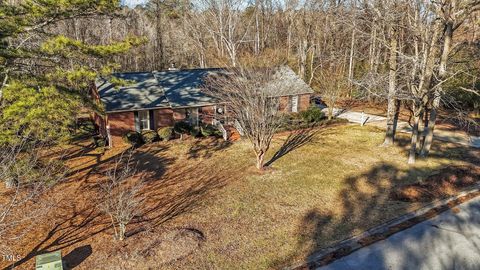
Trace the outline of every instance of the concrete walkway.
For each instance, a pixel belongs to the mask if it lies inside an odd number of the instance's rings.
[[[326,266],[316,269],[321,270],[347,270],[351,269],[360,270],[378,270],[389,269],[394,270],[421,269],[444,270],[457,269],[480,269],[480,198],[475,198],[441,214],[431,219],[418,224],[410,228],[395,234],[386,239],[363,248]]]
[[[334,115],[339,118],[346,119],[351,122],[357,123],[361,124],[362,122],[367,125],[372,125],[381,128],[386,129],[386,117],[375,115],[367,114],[363,114],[363,116],[361,112],[356,112],[339,109],[334,109]],[[435,129],[434,133],[434,137],[439,140],[443,141],[456,143],[467,146],[476,148],[480,148],[480,137],[474,136],[470,136],[462,132],[448,131],[437,129]],[[408,123],[403,121],[399,121],[397,125],[397,131],[406,133],[410,133],[411,129]],[[327,109],[323,107],[322,111],[326,114],[327,113]]]

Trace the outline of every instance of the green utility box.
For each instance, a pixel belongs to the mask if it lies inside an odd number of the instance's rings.
[[[63,270],[61,251],[55,251],[57,252],[48,253],[36,256],[36,270]]]

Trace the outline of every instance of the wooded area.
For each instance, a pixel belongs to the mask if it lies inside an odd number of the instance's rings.
[[[289,65],[333,107],[339,96],[388,102],[389,120],[386,145],[393,141],[393,118],[400,101],[412,111],[413,118],[426,123],[425,147],[420,150],[425,156],[430,148],[437,110],[441,106],[452,110],[452,116],[467,124],[474,123],[467,116],[470,111],[478,111],[480,99],[478,93],[480,16],[478,0],[418,1],[334,1],[328,0],[286,1],[199,0],[194,1],[152,0],[133,8],[121,7],[115,0],[92,9],[88,4],[97,1],[80,1],[85,5],[69,4],[58,14],[28,9],[28,5],[53,10],[60,5],[39,1],[4,1],[5,30],[3,36],[2,90],[6,100],[11,99],[8,89],[3,90],[10,81],[10,88],[15,88],[15,78],[32,74],[67,88],[81,88],[84,96],[90,80],[98,74],[107,74],[114,71],[142,71],[163,70],[173,66],[179,68],[229,67]],[[33,14],[22,26],[12,29],[12,24],[26,18],[24,9]],[[72,97],[68,99],[72,103],[62,111],[87,104]],[[64,124],[69,119],[58,119]]]

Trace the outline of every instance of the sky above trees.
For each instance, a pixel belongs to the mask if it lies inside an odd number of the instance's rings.
[[[146,3],[148,1],[146,0],[123,0],[122,2],[123,4],[128,6],[130,7],[134,7],[138,5],[142,5]]]

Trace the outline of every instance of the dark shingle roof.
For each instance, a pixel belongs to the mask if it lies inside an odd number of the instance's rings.
[[[110,83],[103,79],[97,81],[97,88],[102,101],[105,105],[107,112],[159,108],[165,107],[170,108],[203,106],[207,105],[214,104],[215,100],[201,91],[202,82],[206,76],[215,73],[224,71],[224,69],[218,68],[210,68],[207,69],[173,70],[157,72],[129,73],[120,73],[114,74],[115,77],[135,82],[126,86],[116,88]],[[267,87],[266,91],[270,92],[272,96],[281,96],[313,93],[312,89],[288,67],[282,66],[274,75],[274,80]]]
[[[98,92],[107,112],[114,111],[120,111],[135,110],[153,108],[169,107],[169,104],[166,99],[162,89],[159,85],[158,82],[152,73],[118,73],[113,76],[126,80],[135,82],[126,86],[115,88],[113,84],[103,79],[99,79],[96,84]]]
[[[273,74],[273,78],[266,87],[266,91],[272,96],[280,96],[297,95],[302,94],[313,93],[313,90],[298,76],[295,73],[292,69],[287,66],[282,66]]]
[[[214,99],[203,92],[201,89],[203,81],[207,76],[221,71],[224,69],[214,68],[210,68],[208,69],[175,70],[167,71],[155,72],[154,75],[162,88],[168,101],[172,107],[181,107],[202,106],[216,103]]]

